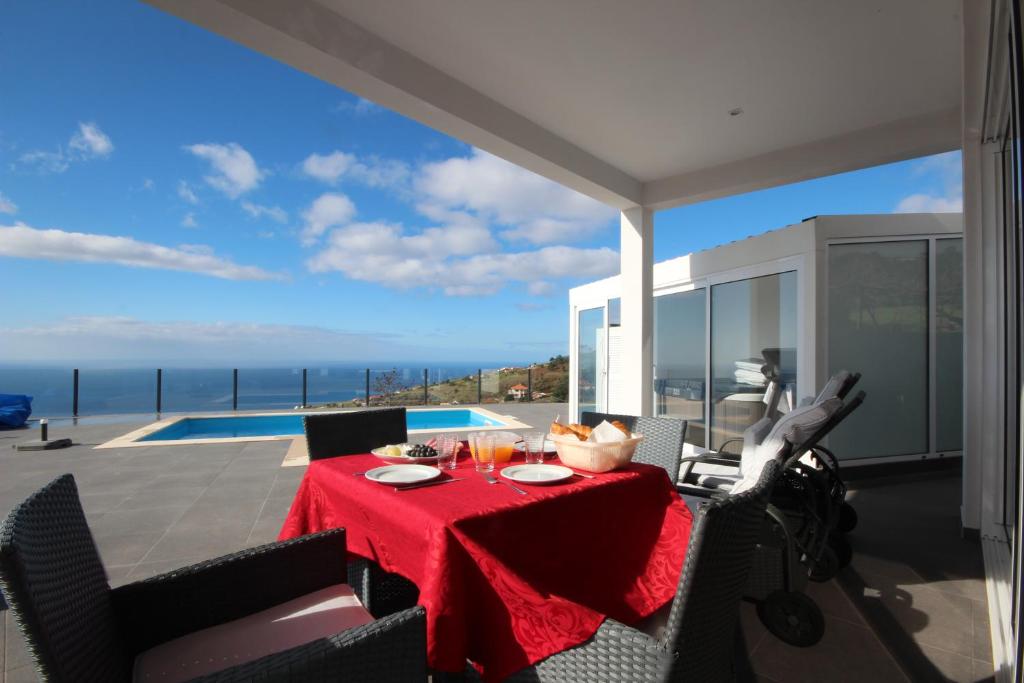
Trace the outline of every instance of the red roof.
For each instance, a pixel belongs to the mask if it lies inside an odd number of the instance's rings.
[[[512,390],[527,390],[528,388],[527,386],[520,384],[516,384],[509,388]]]

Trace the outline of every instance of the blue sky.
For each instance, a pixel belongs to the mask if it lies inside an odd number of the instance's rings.
[[[65,4],[56,12],[50,4],[15,0],[0,8],[0,267],[7,293],[0,331],[0,359],[19,362],[194,362],[411,361],[506,362],[536,360],[567,351],[567,288],[617,271],[618,225],[616,212],[505,162],[148,6],[128,1]],[[959,208],[959,155],[906,162],[657,213],[655,255],[661,260],[793,223],[811,215]]]

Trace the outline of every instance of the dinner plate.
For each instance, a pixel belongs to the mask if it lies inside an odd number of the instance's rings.
[[[437,456],[426,458],[415,458],[405,455],[410,447],[411,449],[412,444],[400,444],[403,454],[397,456],[385,454],[385,450],[386,446],[371,449],[371,453],[382,461],[398,465],[433,463],[437,462]]]
[[[554,442],[549,440],[545,440],[543,446],[543,450],[545,454],[557,452],[556,451]],[[517,442],[513,447],[516,452],[521,453],[525,453],[525,444],[522,442]]]
[[[378,467],[365,472],[365,478],[378,483],[389,485],[398,485],[418,483],[431,480],[440,476],[441,472],[437,468],[418,464],[409,464],[405,465],[390,465]]]
[[[573,470],[559,465],[537,464],[522,464],[506,467],[501,472],[501,476],[518,483],[538,485],[551,484],[569,479],[575,474]]]

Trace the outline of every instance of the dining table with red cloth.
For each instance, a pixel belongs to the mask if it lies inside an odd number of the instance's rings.
[[[469,658],[488,680],[499,680],[513,672],[589,639],[607,616],[630,625],[651,614],[674,598],[689,538],[692,516],[662,468],[634,463],[619,470],[548,486],[520,486],[529,493],[521,496],[504,483],[489,484],[466,457],[441,476],[464,479],[458,482],[400,491],[357,475],[383,464],[371,454],[315,460],[309,464],[279,536],[280,541],[339,526],[345,528],[349,553],[373,560],[386,571],[398,573],[417,585],[427,617],[427,661],[436,671],[461,671]],[[500,464],[493,474],[500,479]]]

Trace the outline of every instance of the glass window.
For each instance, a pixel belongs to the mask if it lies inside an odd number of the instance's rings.
[[[828,443],[840,459],[928,453],[928,242],[923,240],[832,245],[828,251],[828,344],[830,374],[842,369],[863,373],[858,387],[868,394],[864,404],[832,432]]]
[[[705,413],[706,293],[703,289],[654,297],[654,312],[655,414],[680,418],[688,421],[686,441],[698,447],[705,447]]]
[[[609,327],[616,327],[621,325],[621,298],[608,299],[608,321]]]
[[[600,410],[604,400],[599,402],[600,393],[598,384],[603,382],[604,316],[604,308],[581,310],[578,315],[577,347],[578,369],[577,383],[578,393],[578,408],[580,412]]]
[[[711,359],[712,365],[711,448],[717,450],[727,440],[740,437],[746,428],[764,416],[765,406],[763,402],[767,381],[761,367],[777,357],[783,385],[783,405],[794,395],[796,384],[797,316],[797,277],[794,271],[712,286],[711,298]]]
[[[957,239],[936,239],[936,320],[935,324],[936,344],[936,451],[943,452],[962,450],[963,444],[963,240]]]

